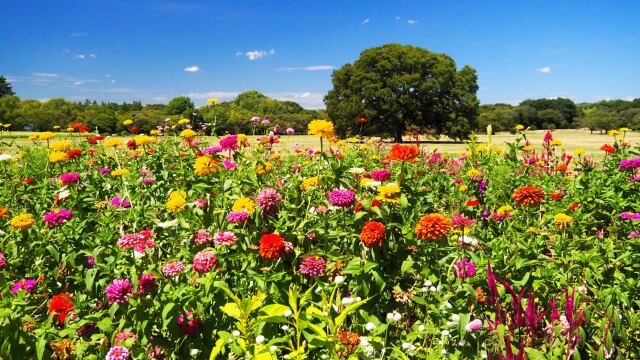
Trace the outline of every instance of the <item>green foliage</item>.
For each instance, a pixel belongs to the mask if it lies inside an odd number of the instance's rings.
[[[14,96],[15,94],[13,90],[11,85],[4,76],[0,76],[0,98],[2,98],[8,96]]]
[[[165,106],[164,110],[167,115],[177,115],[190,116],[193,111],[195,107],[191,99],[185,96],[179,96],[170,100],[168,104]]]

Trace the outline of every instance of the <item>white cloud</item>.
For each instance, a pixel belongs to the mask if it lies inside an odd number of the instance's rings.
[[[110,83],[113,83],[111,84],[116,83],[116,80],[112,80],[114,79],[110,80]]]
[[[217,98],[223,100],[230,100],[236,97],[241,92],[236,92],[214,91],[200,93],[194,92],[183,94],[181,94],[195,100],[206,100],[212,98]]]
[[[264,50],[257,50],[249,51],[243,54],[251,61],[257,60],[264,57],[275,54],[275,49],[272,49],[268,51]]]
[[[370,19],[369,18],[365,19],[362,23],[362,24],[366,24],[369,23]]]
[[[418,20],[410,19],[406,21],[408,22],[407,23],[410,25],[414,25],[418,23]]]
[[[92,58],[96,58],[97,56],[97,55],[92,53],[93,54],[88,55]]]
[[[184,70],[185,72],[189,72],[194,73],[200,71],[200,69],[199,67],[194,65],[195,66],[190,66],[185,68]]]
[[[399,20],[402,18],[399,16],[395,16],[394,18],[395,20]]]
[[[168,99],[167,97],[163,96],[157,96],[153,97],[153,100],[160,102],[167,101]]]
[[[83,54],[76,54],[75,57],[76,58],[81,60],[85,59],[86,56]]]
[[[551,73],[552,69],[548,66],[543,66],[545,67],[537,68],[536,70],[537,72],[545,74]]]
[[[35,73],[34,74],[35,77],[44,78],[56,78],[60,77],[60,74],[54,73],[37,73],[39,72]]]
[[[84,81],[77,81],[72,84],[74,85],[83,85],[84,83]]]
[[[329,65],[314,65],[316,66],[296,67],[285,67],[276,69],[276,71],[283,72],[305,71],[319,71],[334,70],[337,68],[336,67]]]

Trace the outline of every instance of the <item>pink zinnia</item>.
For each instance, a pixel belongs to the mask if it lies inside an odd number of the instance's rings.
[[[181,313],[177,321],[178,328],[180,332],[184,335],[188,335],[192,336],[196,334],[199,328],[200,324],[200,319],[194,314],[188,311],[186,313],[186,318],[184,313]]]
[[[117,333],[119,334],[115,337],[113,344],[118,345],[122,342],[128,340],[126,339],[131,339],[135,340],[139,337],[137,335],[131,332],[124,331],[124,332]]]
[[[203,154],[210,155],[212,155],[220,152],[223,150],[222,147],[218,146],[214,146],[210,147],[207,147],[202,150]]]
[[[208,204],[208,200],[206,199],[195,199],[193,203],[196,208],[201,209],[205,208]]]
[[[67,221],[72,219],[72,211],[63,209],[58,209],[48,213],[43,216],[43,221],[46,222],[49,228],[53,228],[58,224],[63,224]]]
[[[126,234],[121,237],[118,242],[118,246],[123,249],[132,249],[139,253],[144,253],[148,249],[152,249],[156,246],[153,240],[153,232],[150,230],[144,230],[137,233],[130,234]]]
[[[108,168],[104,167],[98,170],[99,173],[105,175],[103,174],[108,174],[112,171]]]
[[[125,360],[129,359],[130,353],[129,349],[123,346],[113,346],[109,351],[106,356],[105,360]]]
[[[202,229],[197,231],[196,232],[193,237],[194,242],[199,245],[203,245],[207,244],[211,242],[211,236],[209,232],[206,230]]]
[[[108,302],[111,304],[115,302],[120,303],[125,303],[129,295],[133,293],[133,289],[130,280],[126,279],[115,279],[111,284],[107,286],[105,290]]]
[[[1,252],[0,253],[0,269],[4,268],[6,265],[5,255]]]
[[[453,225],[461,227],[469,227],[475,224],[475,220],[470,218],[468,218],[463,214],[458,214],[453,217],[452,222]]]
[[[224,246],[235,245],[237,241],[236,235],[232,232],[226,231],[228,232],[219,232],[215,233],[213,241],[215,245]]]
[[[183,263],[179,261],[170,261],[163,266],[162,269],[163,274],[168,277],[171,276],[176,276],[182,273],[183,272],[185,267]]]
[[[482,320],[478,319],[475,319],[470,322],[465,326],[465,330],[468,332],[471,332],[476,331],[482,329],[483,325],[483,324]]]
[[[197,253],[194,257],[192,265],[193,269],[200,273],[206,272],[214,268],[218,261],[216,255],[211,251],[206,250]]]
[[[320,257],[316,256],[308,256],[300,262],[299,269],[300,273],[306,276],[315,278],[320,276],[324,274],[326,270],[326,263],[324,259]]]
[[[243,222],[247,220],[249,216],[247,212],[230,212],[227,216],[226,218],[227,222],[232,223],[239,223]]]
[[[620,217],[623,219],[631,220],[632,221],[636,221],[640,220],[640,213],[639,213],[624,212],[620,214]]]
[[[356,200],[356,196],[354,190],[333,189],[328,195],[328,199],[331,205],[339,207],[349,207],[353,205]]]
[[[232,161],[228,159],[225,159],[223,162],[224,167],[228,170],[234,170],[238,168],[237,164]]]
[[[390,179],[392,175],[390,171],[386,169],[384,169],[380,170],[374,171],[370,173],[371,178],[377,181],[386,181]]]
[[[15,283],[14,284],[11,289],[11,294],[14,295],[20,290],[24,291],[25,293],[29,293],[33,291],[36,287],[37,285],[37,281],[35,280],[20,280]]]
[[[60,180],[63,184],[64,185],[69,185],[78,183],[80,180],[80,175],[77,173],[72,172],[70,173],[64,173],[60,175]]]
[[[472,262],[464,258],[462,260],[455,263],[457,269],[452,270],[456,276],[462,279],[474,277],[476,272],[476,265]]]
[[[115,197],[110,200],[110,205],[114,208],[130,208],[131,206],[130,202],[127,200],[120,197]]]
[[[145,178],[140,178],[139,182],[145,184],[152,184],[156,182],[155,178],[152,178],[149,177]]]
[[[229,135],[222,138],[219,142],[221,148],[225,151],[237,150],[238,146],[237,140],[238,136],[234,134],[235,135]]]
[[[138,292],[141,294],[149,293],[155,291],[155,290],[158,286],[155,275],[150,273],[144,273],[141,277],[138,282]]]
[[[256,203],[262,208],[263,212],[269,214],[277,212],[277,204],[283,197],[274,189],[268,188],[260,191],[259,195],[257,196]]]

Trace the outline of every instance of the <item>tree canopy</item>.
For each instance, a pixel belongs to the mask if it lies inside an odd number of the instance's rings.
[[[4,76],[0,76],[0,98],[7,96],[11,96],[15,95],[11,85],[8,81]]]
[[[397,44],[388,44],[364,50],[354,64],[347,64],[334,72],[332,77],[333,87],[325,98],[328,116],[335,122],[338,135],[346,135],[358,133],[380,136],[387,135],[393,136],[396,141],[402,141],[403,134],[408,130],[418,130],[435,135],[444,134],[456,139],[464,139],[476,128],[479,102],[476,95],[478,89],[476,71],[467,65],[458,71],[454,60],[449,56],[417,47]],[[366,124],[360,126],[356,120],[363,117],[369,120]]]

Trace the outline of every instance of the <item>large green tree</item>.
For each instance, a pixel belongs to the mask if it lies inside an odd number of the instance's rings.
[[[5,96],[11,96],[15,95],[11,85],[8,81],[4,76],[0,76],[0,98],[4,97]]]
[[[454,60],[449,56],[413,46],[393,44],[366,49],[353,64],[347,64],[334,72],[332,78],[333,88],[325,98],[328,116],[335,122],[337,134],[342,135],[359,133],[360,127],[355,120],[365,116],[369,121],[362,129],[363,134],[376,135],[390,135],[397,141],[402,141],[402,135],[409,129],[415,129],[435,135],[444,134],[456,139],[466,138],[476,128],[479,103],[476,94],[478,89],[476,71],[467,65],[458,71]]]
[[[190,116],[193,111],[195,107],[193,103],[189,97],[183,96],[178,96],[169,101],[169,103],[165,106],[164,110],[167,115],[177,115]]]

